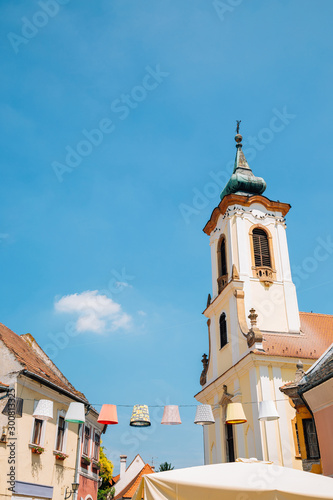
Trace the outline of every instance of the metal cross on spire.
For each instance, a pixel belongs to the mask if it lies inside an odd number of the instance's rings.
[[[236,120],[237,125],[236,128],[236,133],[239,134],[239,129],[241,121],[242,120]]]

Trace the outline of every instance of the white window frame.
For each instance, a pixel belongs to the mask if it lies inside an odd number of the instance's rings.
[[[44,447],[45,438],[45,434],[46,422],[44,419],[42,422],[41,434],[40,443],[38,444],[34,444],[33,441],[34,432],[35,426],[35,422],[36,418],[34,417],[32,417],[33,419],[31,431],[30,442],[31,445],[37,446]],[[33,414],[35,410],[39,401],[40,400],[34,400],[34,405]]]
[[[95,437],[96,433],[98,435],[100,440],[99,443],[99,449],[100,451],[101,443],[101,433],[97,430],[99,429],[93,428],[93,442],[92,457],[90,457],[94,460],[98,462],[99,460],[99,452],[97,459],[94,458],[95,452],[95,445],[96,447],[95,441]]]
[[[84,424],[83,429],[82,448],[82,455],[86,456],[90,458],[91,458],[91,454],[92,438],[92,426],[90,425]],[[84,453],[85,435],[85,429],[86,427],[90,429],[90,437],[89,441],[88,450],[87,454]]]
[[[65,418],[66,412],[63,410],[58,410],[57,413],[57,420],[55,438],[54,447],[54,451],[58,451],[63,453],[65,453],[67,445],[68,421],[67,423],[65,420],[65,423],[63,441],[62,449],[61,450],[57,450],[56,446],[57,444],[58,433],[59,421],[59,417],[61,417]]]

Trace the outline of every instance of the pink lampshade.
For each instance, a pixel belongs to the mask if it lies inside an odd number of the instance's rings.
[[[182,423],[180,418],[179,409],[177,405],[168,405],[164,407],[164,410],[163,417],[161,423],[161,424],[170,425],[178,425]]]
[[[109,425],[114,424],[118,424],[117,410],[116,405],[107,404],[103,404],[98,419],[98,423]]]

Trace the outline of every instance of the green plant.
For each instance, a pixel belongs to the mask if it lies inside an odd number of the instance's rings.
[[[88,465],[91,463],[91,459],[89,457],[83,456],[81,457],[83,462]]]
[[[106,500],[113,499],[115,494],[115,488],[113,487],[109,487],[105,489],[99,489],[98,491],[97,500]]]
[[[42,454],[44,452],[44,448],[43,447],[35,446],[33,447],[32,448],[32,453],[38,454]]]
[[[55,454],[57,460],[65,460],[68,456],[69,455],[59,452],[57,454],[56,452],[56,456]]]
[[[165,471],[172,470],[175,468],[170,464],[172,463],[165,462],[161,464],[160,463],[159,470],[160,472]]]

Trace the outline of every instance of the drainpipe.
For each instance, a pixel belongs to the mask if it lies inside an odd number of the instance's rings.
[[[80,464],[81,446],[81,440],[83,425],[84,424],[80,423],[78,429],[77,451],[76,456],[76,461],[75,472],[74,481],[75,483],[79,483],[80,476],[79,471]],[[77,500],[78,495],[78,491],[76,491],[73,495],[73,500]]]

